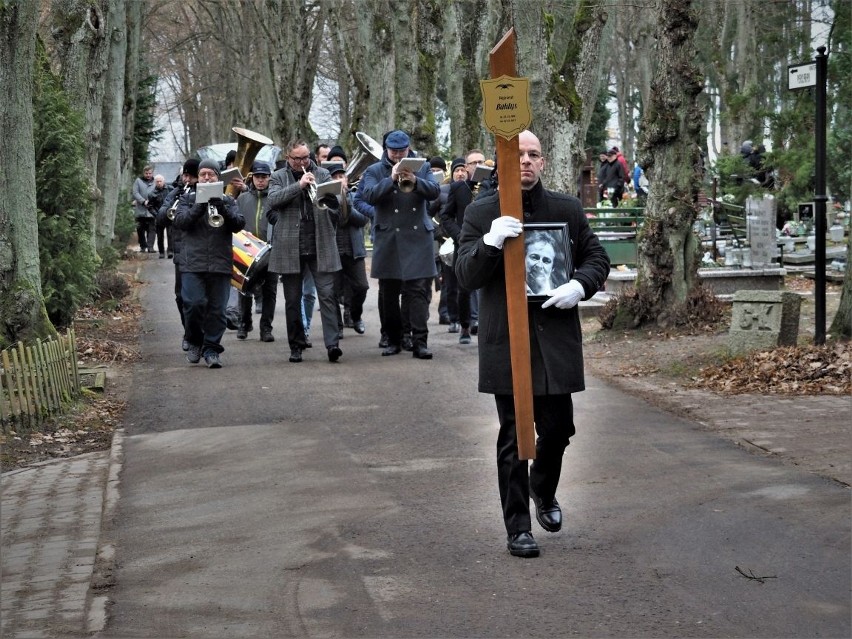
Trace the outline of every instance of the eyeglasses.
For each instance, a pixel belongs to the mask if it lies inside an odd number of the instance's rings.
[[[536,161],[542,159],[542,154],[536,151],[527,151],[523,152],[520,152],[519,157],[523,161],[525,154],[529,159],[531,161]]]
[[[309,154],[305,156],[298,157],[294,156],[289,156],[289,159],[294,162],[300,163],[308,161],[310,158]]]

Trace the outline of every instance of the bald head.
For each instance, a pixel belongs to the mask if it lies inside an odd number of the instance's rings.
[[[540,175],[544,167],[545,163],[541,150],[541,144],[537,136],[528,130],[523,130],[518,137],[521,178],[521,189],[526,190],[532,189],[540,179]]]

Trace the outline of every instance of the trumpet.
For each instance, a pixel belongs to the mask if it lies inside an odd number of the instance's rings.
[[[416,177],[412,176],[409,178],[400,176],[398,183],[398,187],[401,192],[406,193],[410,193],[415,189],[416,185]]]
[[[189,189],[189,185],[185,185],[183,192],[177,195],[173,203],[167,211],[166,216],[168,220],[173,221],[175,217],[177,207],[178,207],[181,196],[186,193]]]
[[[210,227],[216,228],[220,227],[224,224],[224,220],[223,216],[219,213],[217,209],[212,203],[208,203],[208,209],[207,220]]]
[[[316,200],[317,198],[317,188],[315,182],[309,182],[307,189],[309,198],[313,204],[317,204]],[[305,174],[310,173],[309,169],[305,168]]]

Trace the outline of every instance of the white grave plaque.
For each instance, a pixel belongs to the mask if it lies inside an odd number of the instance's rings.
[[[752,268],[763,268],[769,265],[776,252],[777,247],[775,222],[776,216],[776,201],[773,197],[757,198],[750,197],[746,203],[748,235],[751,249]]]

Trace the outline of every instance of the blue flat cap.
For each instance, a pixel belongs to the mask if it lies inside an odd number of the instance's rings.
[[[410,146],[410,140],[408,135],[404,132],[400,130],[395,130],[388,134],[386,141],[386,146],[388,149],[399,150],[404,149]]]

